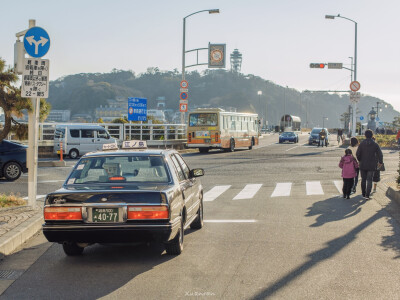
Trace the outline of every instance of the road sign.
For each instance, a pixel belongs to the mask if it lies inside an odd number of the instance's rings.
[[[226,45],[224,44],[209,44],[208,53],[208,67],[211,68],[225,68],[225,61]]]
[[[145,98],[134,98],[130,97],[129,99],[128,97],[128,121],[147,121],[147,99]]]
[[[328,69],[342,69],[343,67],[343,63],[328,63]]]
[[[180,99],[183,100],[187,100],[188,98],[188,93],[186,92],[181,92],[180,95]]]
[[[182,80],[180,83],[181,88],[188,88],[188,82],[186,80]]]
[[[186,92],[187,94],[188,90],[187,88],[186,88],[180,88],[180,92]]]
[[[43,28],[39,27],[31,27],[26,33],[24,37],[24,47],[27,53],[32,57],[38,58],[44,56],[48,51],[50,47],[50,38],[48,34]]]
[[[49,86],[49,59],[31,58],[25,58],[24,61],[22,78],[21,97],[28,98],[48,98]]]
[[[359,120],[364,120],[364,117],[362,116],[358,117],[361,119]]]
[[[180,102],[179,107],[180,112],[187,112],[188,106],[187,104],[181,103]]]
[[[360,83],[357,81],[352,81],[350,85],[350,89],[354,92],[358,91],[360,88]]]
[[[376,121],[380,121],[380,118],[378,117],[376,117]]]
[[[358,103],[360,100],[360,98],[361,96],[359,92],[350,92],[350,102],[354,103]]]

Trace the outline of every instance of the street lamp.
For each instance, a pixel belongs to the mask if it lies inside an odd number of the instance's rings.
[[[203,10],[197,11],[188,15],[183,18],[183,41],[182,60],[182,80],[185,80],[185,36],[186,18],[187,18],[195,14],[197,14],[203,12],[207,12],[210,14],[220,13],[219,9],[209,9],[207,10]],[[183,125],[184,121],[184,117],[185,113],[183,112],[181,112],[181,122]]]
[[[324,123],[325,119],[328,120],[328,117],[323,117],[323,124],[322,128],[325,128]]]
[[[325,15],[326,20],[327,19],[331,19],[340,18],[345,19],[354,23],[355,25],[355,38],[354,57],[354,81],[358,80],[357,79],[357,22],[354,21],[354,20],[344,17],[339,14],[337,16],[331,15]],[[352,120],[352,134],[354,137],[356,130],[356,115],[354,112]],[[356,104],[354,101],[353,106],[353,111],[356,112]]]
[[[261,115],[262,120],[263,118],[261,103],[261,99],[262,91],[260,90],[256,93],[258,94],[259,102],[259,111]]]

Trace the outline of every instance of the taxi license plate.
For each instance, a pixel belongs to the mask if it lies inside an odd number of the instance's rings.
[[[120,221],[119,220],[119,209],[117,208],[93,208],[92,211],[92,221],[95,222],[107,222],[111,223]]]

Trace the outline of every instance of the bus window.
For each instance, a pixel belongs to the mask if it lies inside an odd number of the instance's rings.
[[[218,124],[217,119],[218,121],[218,115],[215,113],[193,113],[190,115],[189,122],[189,126],[217,126]]]

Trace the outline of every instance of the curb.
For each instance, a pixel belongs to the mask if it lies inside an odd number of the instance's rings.
[[[0,238],[0,259],[2,259],[5,255],[9,255],[13,252],[25,242],[38,232],[42,227],[43,222],[44,224],[42,213],[38,213],[5,234]]]
[[[396,203],[400,205],[400,192],[389,186],[387,190],[386,194],[391,200],[396,202]]]
[[[61,161],[57,160],[58,161],[39,161],[38,163],[38,167],[64,167],[66,166],[66,162],[65,161]]]

